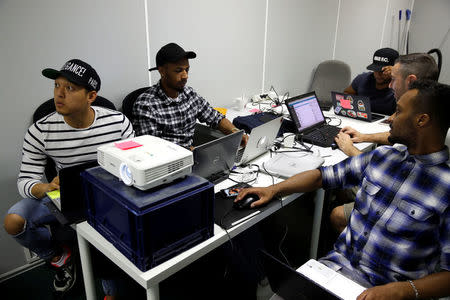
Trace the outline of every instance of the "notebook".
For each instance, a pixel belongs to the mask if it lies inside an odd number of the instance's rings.
[[[313,154],[302,152],[284,152],[278,154],[267,161],[263,163],[263,170],[268,172],[270,175],[274,175],[282,177],[287,178],[302,172],[318,168],[324,163],[324,158]]]
[[[193,151],[194,163],[192,173],[200,176],[215,184],[227,179],[232,167],[233,168],[238,148],[241,142],[243,131],[241,130],[195,147]]]
[[[331,97],[334,108],[334,114],[368,122],[376,121],[386,117],[385,115],[374,113],[371,110],[370,98],[365,96],[353,95],[343,93],[335,92],[331,92]]]
[[[250,134],[249,139],[245,147],[241,147],[238,152],[236,159],[236,165],[244,164],[264,153],[271,147],[274,140],[275,139],[283,121],[283,117],[278,117],[252,129]]]
[[[292,120],[294,122],[296,129],[299,134],[298,137],[302,141],[323,147],[329,147],[336,142],[333,140],[341,128],[332,125],[328,125],[320,107],[315,92],[311,92],[306,94],[300,95],[286,100],[285,102]]]
[[[259,254],[272,291],[274,292],[285,300],[293,300],[302,299],[307,300],[326,299],[337,299],[352,300],[356,299],[359,294],[363,292],[365,288],[341,274],[329,268],[323,264],[313,259],[310,260],[304,264],[297,270],[293,269],[266,252],[261,250]]]
[[[89,168],[99,166],[96,160],[61,169],[58,174],[60,183],[59,198],[56,196],[52,197],[52,193],[48,196],[52,201],[46,204],[49,209],[59,222],[64,225],[85,220],[85,200],[82,182],[80,175],[81,172]]]

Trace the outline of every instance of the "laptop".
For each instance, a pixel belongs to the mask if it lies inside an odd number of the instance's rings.
[[[376,121],[386,117],[385,115],[374,113],[372,112],[371,107],[370,98],[366,96],[352,95],[343,93],[335,92],[331,92],[331,97],[334,109],[334,114],[368,122]]]
[[[273,142],[277,135],[283,121],[283,117],[277,117],[277,118],[270,120],[263,124],[253,128],[250,134],[249,139],[245,147],[240,147],[237,154],[236,159],[236,165],[244,164],[259,156],[263,154],[271,147]]]
[[[334,139],[341,129],[339,126],[328,125],[321,109],[315,92],[311,92],[306,94],[301,95],[285,100],[285,102],[292,120],[294,122],[296,129],[299,134],[297,138],[305,142],[323,147],[330,147],[335,143]]]
[[[85,212],[85,198],[80,173],[86,169],[99,166],[96,160],[61,169],[58,174],[60,183],[60,193],[59,197],[49,197],[53,201],[46,203],[46,205],[59,222],[64,225],[82,221],[86,219]]]
[[[260,251],[259,254],[272,291],[285,300],[295,300],[299,299],[310,300],[323,299],[327,300],[342,299],[356,299],[359,294],[363,292],[366,288],[351,280],[321,263],[313,259],[311,259],[300,267],[298,271],[286,265],[271,255],[264,251]]]
[[[235,162],[237,151],[242,139],[243,131],[241,130],[236,132],[219,138],[201,145],[194,148],[193,152],[194,162],[192,173],[200,176],[215,184],[219,183],[228,178],[230,172]]]
[[[303,152],[291,151],[293,152],[286,152],[280,153],[263,163],[263,170],[267,171],[271,175],[287,178],[302,172],[315,169],[321,166],[324,162],[324,158],[316,155]]]

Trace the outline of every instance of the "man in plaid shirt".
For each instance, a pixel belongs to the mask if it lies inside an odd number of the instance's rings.
[[[142,135],[147,134],[160,137],[185,147],[188,148],[192,146],[195,125],[197,120],[206,123],[210,126],[218,129],[223,133],[228,134],[239,131],[225,116],[217,111],[203,98],[199,95],[190,87],[186,86],[190,66],[188,59],[192,59],[196,57],[196,53],[190,51],[186,51],[178,45],[174,43],[169,43],[161,48],[156,55],[156,67],[149,70],[158,70],[161,76],[161,80],[138,97],[133,106],[133,126],[137,135]],[[249,137],[244,134],[242,139],[242,144],[245,145]]]
[[[391,119],[389,140],[394,146],[379,147],[373,151],[349,158],[338,164],[309,171],[298,174],[281,183],[264,188],[252,188],[241,191],[236,200],[237,202],[249,193],[257,194],[261,199],[251,205],[257,206],[267,202],[276,195],[313,191],[319,188],[346,188],[354,186],[362,186],[356,195],[355,209],[352,211],[348,225],[340,235],[332,251],[322,258],[320,262],[369,288],[356,299],[412,299],[449,296],[450,291],[450,168],[447,163],[450,153],[444,141],[450,124],[448,116],[450,97],[450,86],[430,81],[416,81],[406,93],[398,100],[396,112]]]

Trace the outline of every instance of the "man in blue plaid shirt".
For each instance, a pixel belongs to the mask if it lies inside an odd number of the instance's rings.
[[[445,143],[445,139],[450,123],[448,116],[450,97],[450,86],[430,81],[416,81],[406,93],[398,100],[396,112],[391,119],[389,141],[395,146],[382,146],[373,151],[349,158],[338,164],[309,171],[298,174],[281,183],[264,188],[252,188],[241,191],[236,200],[237,202],[250,192],[256,194],[261,198],[251,206],[257,206],[267,202],[274,197],[299,192],[311,192],[321,187],[328,189],[361,186],[348,225],[340,235],[333,249],[320,262],[369,288],[356,299],[412,299],[449,296],[450,289],[450,168],[447,162],[449,158],[449,150]]]
[[[203,98],[199,95],[190,87],[186,86],[190,66],[188,59],[192,59],[196,57],[196,53],[190,51],[186,51],[178,45],[174,43],[169,43],[161,48],[156,55],[156,67],[149,70],[158,70],[161,76],[161,80],[138,97],[133,106],[133,127],[137,135],[143,135],[147,134],[160,137],[185,147],[188,148],[192,146],[195,125],[197,120],[217,129],[226,134],[228,134],[239,131],[224,115],[217,111]],[[248,136],[244,134],[242,139],[242,145],[246,144]]]

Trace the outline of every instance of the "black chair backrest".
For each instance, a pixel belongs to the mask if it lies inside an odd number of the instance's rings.
[[[145,87],[135,90],[127,95],[122,102],[122,111],[125,116],[132,122],[133,116],[132,111],[133,113],[133,107],[134,103],[139,96],[140,95],[146,91],[150,87]]]
[[[430,50],[426,53],[432,55],[434,53],[436,54],[438,59],[437,58],[438,72],[438,78],[439,78],[441,70],[442,64],[442,54],[439,48],[434,48]]]
[[[49,114],[56,111],[54,103],[54,99],[53,98],[46,101],[39,106],[35,111],[33,115],[33,123],[44,117]],[[47,159],[46,167],[44,172],[48,182],[50,182],[57,175],[55,162],[52,159],[48,158]],[[94,106],[99,106],[111,109],[116,110],[115,106],[112,102],[105,98],[100,96],[98,96],[92,104]]]

